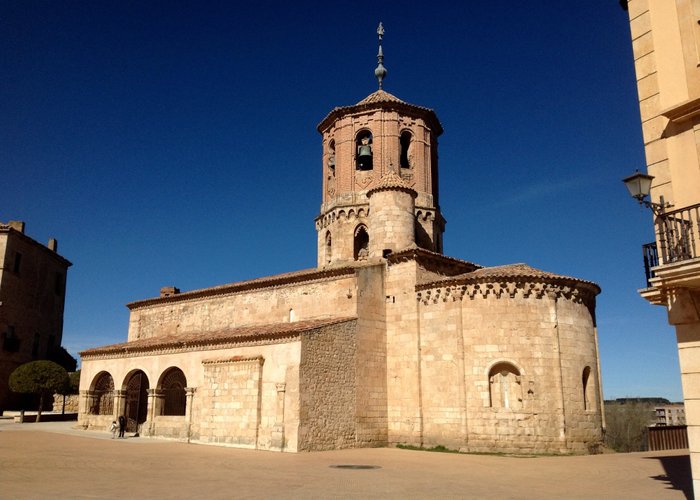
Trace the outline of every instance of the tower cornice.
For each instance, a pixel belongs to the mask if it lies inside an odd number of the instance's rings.
[[[416,116],[422,118],[435,134],[437,136],[442,135],[443,129],[436,114],[432,109],[408,103],[383,90],[378,90],[356,104],[349,106],[342,106],[334,108],[317,126],[317,130],[322,134],[336,121],[343,116],[361,113],[378,109],[395,111],[410,116]]]

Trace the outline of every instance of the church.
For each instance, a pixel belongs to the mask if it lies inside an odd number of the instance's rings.
[[[594,453],[601,443],[604,424],[595,310],[599,287],[592,282],[542,271],[521,263],[489,267],[443,255],[444,218],[438,201],[438,138],[444,131],[434,110],[406,102],[385,91],[381,24],[377,76],[380,89],[353,105],[334,108],[320,123],[323,189],[320,212],[315,220],[318,254],[316,268],[190,291],[165,286],[158,297],[131,302],[127,342],[83,350],[78,424],[85,429],[106,429],[119,415],[127,418],[129,432],[190,442],[289,452],[400,445],[435,446],[470,452],[543,453]]]

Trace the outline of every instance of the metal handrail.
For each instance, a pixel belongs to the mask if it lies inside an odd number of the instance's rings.
[[[700,246],[700,203],[695,205],[671,211],[660,212],[656,217],[655,224],[661,259],[660,264],[667,264],[689,260],[699,256],[698,250]]]

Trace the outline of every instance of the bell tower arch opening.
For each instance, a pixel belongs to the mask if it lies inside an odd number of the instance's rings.
[[[360,131],[356,136],[355,144],[357,153],[356,158],[356,169],[365,171],[368,170],[373,170],[373,156],[372,147],[373,137],[371,131],[366,129]]]
[[[362,260],[365,255],[381,258],[385,250],[400,251],[413,245],[432,252],[442,253],[442,234],[446,225],[439,206],[437,141],[443,130],[436,113],[431,109],[403,101],[383,88],[387,73],[381,48],[383,26],[378,27],[380,45],[376,75],[380,88],[353,105],[334,107],[316,127],[322,138],[322,198],[320,212],[316,219],[317,243],[317,264],[319,268]],[[332,232],[332,254],[328,249],[327,235]],[[363,234],[357,234],[359,224],[364,225]],[[364,244],[372,234],[371,245]],[[405,195],[410,192],[413,200]]]
[[[366,260],[369,255],[369,234],[365,225],[361,224],[362,225],[357,226],[354,233],[354,250],[353,252],[355,261],[362,260]]]
[[[401,168],[407,169],[411,167],[410,162],[410,148],[412,140],[412,136],[411,131],[405,130],[401,132],[399,143],[400,143],[400,154],[399,163]]]

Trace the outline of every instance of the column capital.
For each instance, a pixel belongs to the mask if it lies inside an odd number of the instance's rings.
[[[275,383],[277,392],[285,392],[286,390],[286,383],[282,382],[284,383]]]
[[[185,387],[186,396],[188,397],[192,397],[196,391],[198,389],[195,387]]]

